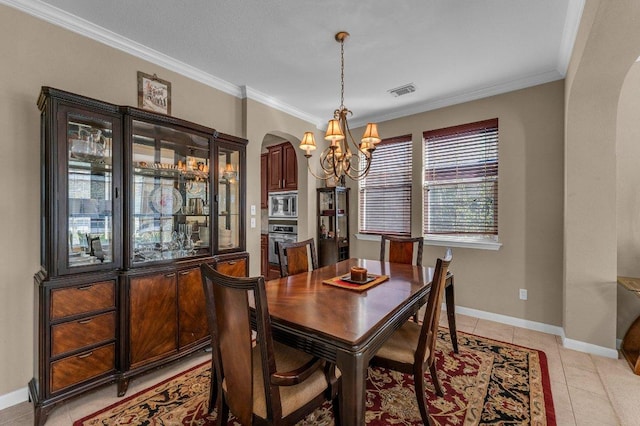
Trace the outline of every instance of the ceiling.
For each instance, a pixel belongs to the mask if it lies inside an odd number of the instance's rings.
[[[564,78],[585,0],[405,0],[401,1],[311,0],[172,0],[0,0],[4,3],[239,97],[249,97],[310,121],[323,128],[340,103],[340,45],[333,39],[336,32],[344,30],[352,34],[345,44],[345,105],[353,111],[352,128],[370,121],[381,121],[535,85]],[[409,83],[416,85],[416,92],[395,98],[387,91]],[[162,70],[150,67],[142,71],[163,77]]]

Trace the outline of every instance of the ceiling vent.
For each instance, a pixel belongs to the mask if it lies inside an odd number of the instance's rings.
[[[395,97],[397,97],[411,93],[416,91],[416,86],[412,83],[411,83],[392,89],[391,89],[387,91]]]

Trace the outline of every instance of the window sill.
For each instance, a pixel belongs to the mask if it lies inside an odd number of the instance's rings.
[[[464,248],[468,248],[498,251],[502,245],[500,242],[482,239],[469,239],[450,237],[425,237],[424,240],[426,245]],[[378,235],[356,233],[355,236],[358,240],[369,241],[380,241],[380,236]]]

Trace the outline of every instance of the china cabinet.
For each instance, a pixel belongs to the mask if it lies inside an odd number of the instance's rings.
[[[248,255],[245,251],[246,140],[217,132],[213,129],[168,116],[130,107],[119,106],[44,86],[37,103],[41,111],[42,187],[40,269],[34,277],[38,353],[34,376],[29,385],[30,398],[35,404],[35,425],[44,423],[48,413],[56,404],[105,383],[118,381],[118,395],[123,395],[132,377],[204,348],[210,344],[199,265],[206,262],[235,275],[248,275]]]
[[[318,241],[318,258],[319,266],[324,266],[335,263],[349,258],[349,188],[343,187],[328,187],[326,188],[317,188],[317,197],[318,221],[317,225]]]

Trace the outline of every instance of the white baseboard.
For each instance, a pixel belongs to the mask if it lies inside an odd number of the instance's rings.
[[[561,336],[563,344],[566,348],[610,358],[618,358],[618,354],[617,350],[604,347],[566,338],[562,327],[547,324],[478,310],[459,306],[456,306],[457,313],[477,318],[489,320],[496,322],[555,335]],[[26,387],[0,396],[0,410],[4,409],[17,404],[28,400],[28,391]],[[620,338],[615,343],[619,349],[621,342]],[[442,310],[446,312],[446,307],[443,302]]]
[[[27,387],[25,387],[9,393],[4,395],[0,395],[0,410],[2,410],[17,404],[28,401],[28,391]]]
[[[563,336],[562,341],[565,348],[571,349],[592,354],[609,358],[618,359],[618,350],[592,344],[585,342],[569,339]]]
[[[570,349],[610,358],[618,359],[618,354],[617,350],[567,338],[562,327],[508,316],[459,306],[456,306],[456,312],[465,315],[482,319],[490,320],[496,322],[542,332],[559,336],[562,338],[563,346]],[[616,341],[618,349],[620,345],[620,341]],[[446,309],[444,303],[442,309]]]

